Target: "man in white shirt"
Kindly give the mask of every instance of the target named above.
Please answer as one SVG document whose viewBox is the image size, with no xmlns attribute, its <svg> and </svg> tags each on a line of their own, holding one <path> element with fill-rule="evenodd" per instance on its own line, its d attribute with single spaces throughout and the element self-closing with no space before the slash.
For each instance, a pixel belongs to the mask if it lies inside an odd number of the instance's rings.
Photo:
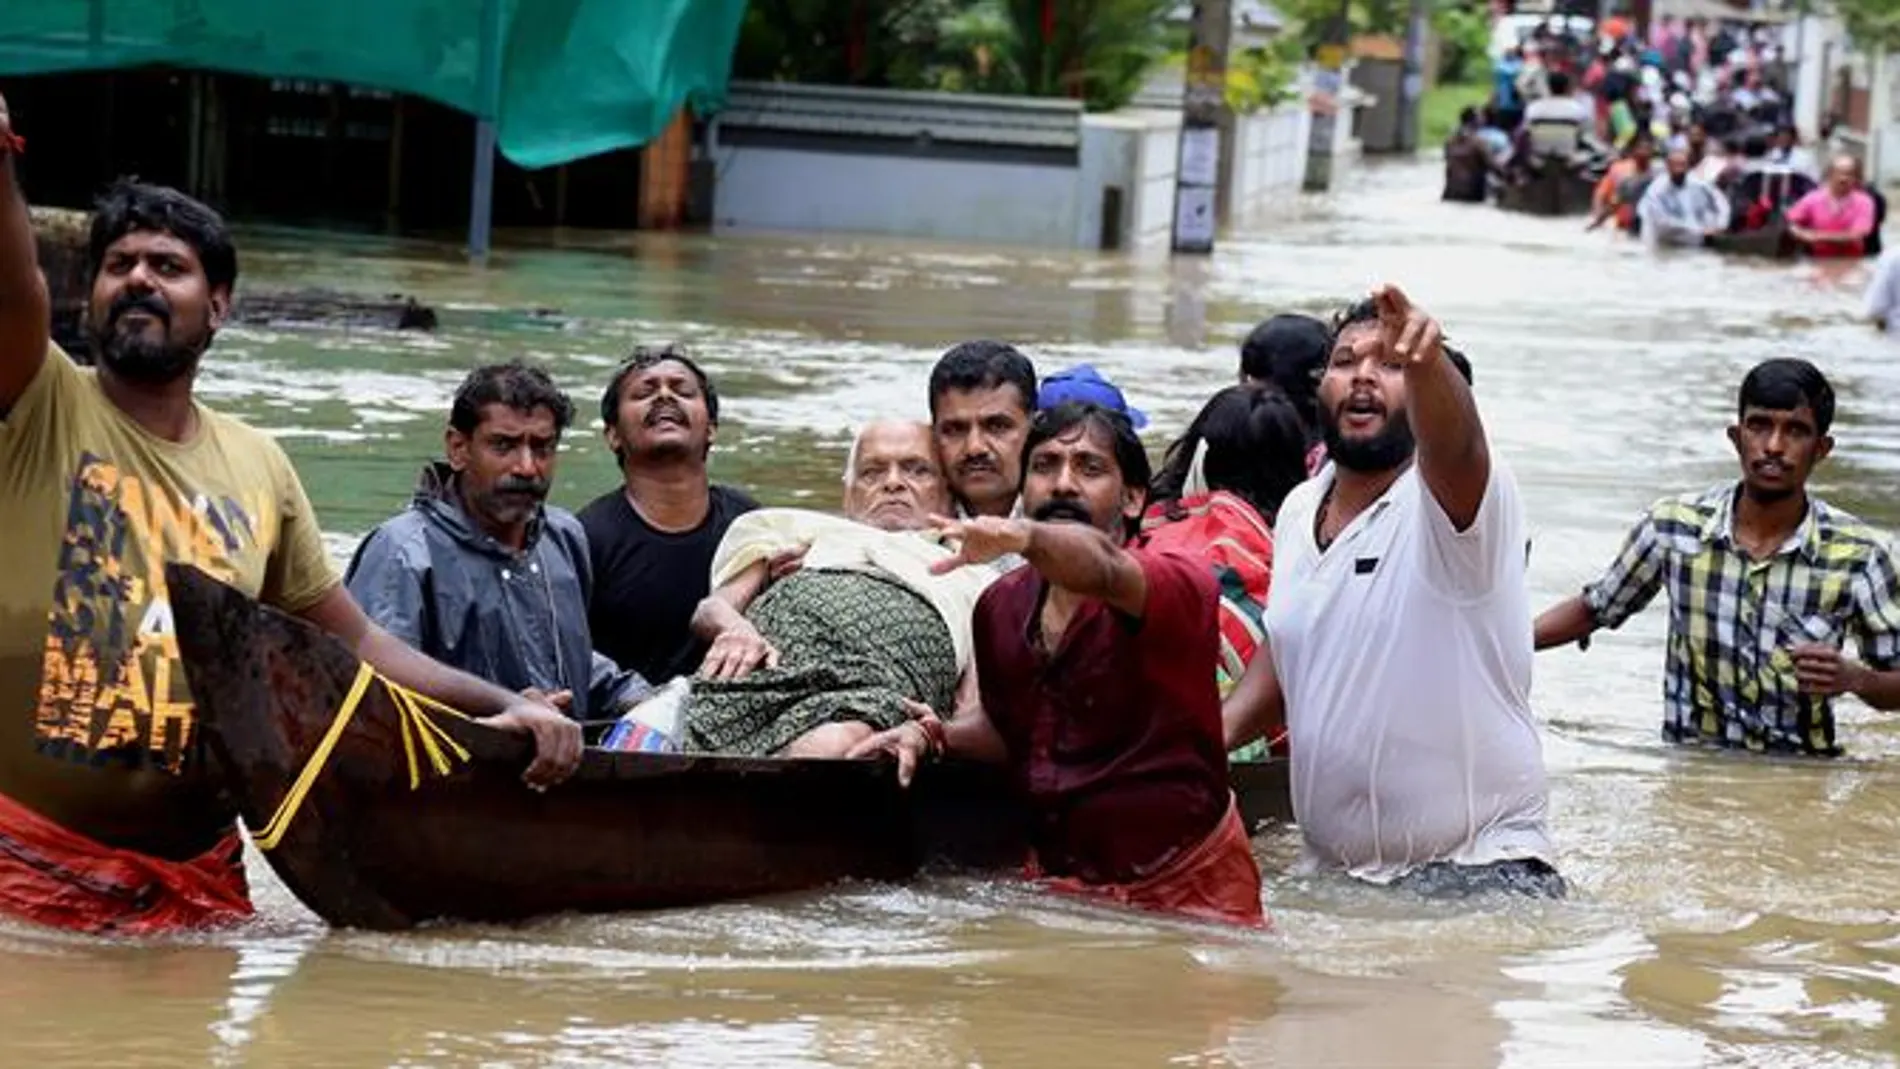
<svg viewBox="0 0 1900 1069">
<path fill-rule="evenodd" d="M 1702 246 L 1712 236 L 1726 231 L 1729 220 L 1729 201 L 1712 185 L 1692 174 L 1687 151 L 1675 150 L 1666 159 L 1667 178 L 1651 182 L 1638 206 L 1641 236 L 1651 245 Z"/>
<path fill-rule="evenodd" d="M 1245 744 L 1285 717 L 1291 743 L 1293 811 L 1306 843 L 1306 864 L 1439 897 L 1499 889 L 1552 897 L 1566 893 L 1545 827 L 1547 791 L 1539 734 L 1529 709 L 1532 657 L 1524 524 L 1512 475 L 1491 455 L 1470 389 L 1447 355 L 1439 325 L 1390 285 L 1342 315 L 1318 401 L 1333 466 L 1289 495 L 1277 516 L 1275 573 L 1267 613 L 1268 655 L 1257 656 L 1222 710 L 1229 747 Z"/>
<path fill-rule="evenodd" d="M 1892 337 L 1900 338 L 1900 248 L 1885 253 L 1878 262 L 1865 297 L 1866 315 Z"/>
<path fill-rule="evenodd" d="M 1772 143 L 1764 159 L 1766 163 L 1785 167 L 1818 183 L 1821 177 L 1820 167 L 1813 153 L 1800 145 L 1798 129 L 1791 123 L 1782 123 L 1776 129 Z"/>
<path fill-rule="evenodd" d="M 1553 156 L 1566 158 L 1575 155 L 1583 146 L 1585 136 L 1594 130 L 1594 117 L 1590 105 L 1582 99 L 1572 95 L 1570 77 L 1562 72 L 1553 72 L 1548 77 L 1549 95 L 1533 100 L 1527 105 L 1524 115 L 1524 131 L 1528 153 L 1535 157 Z"/>
</svg>

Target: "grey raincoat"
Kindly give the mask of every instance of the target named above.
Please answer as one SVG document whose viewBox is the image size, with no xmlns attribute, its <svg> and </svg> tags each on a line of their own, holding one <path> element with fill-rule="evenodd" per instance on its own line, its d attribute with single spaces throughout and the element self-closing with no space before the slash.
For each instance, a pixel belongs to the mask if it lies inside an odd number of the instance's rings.
<svg viewBox="0 0 1900 1069">
<path fill-rule="evenodd" d="M 544 691 L 569 690 L 574 694 L 570 714 L 581 720 L 610 719 L 651 691 L 645 680 L 592 650 L 587 608 L 592 586 L 590 557 L 583 527 L 570 512 L 547 506 L 530 528 L 522 553 L 514 553 L 480 530 L 463 510 L 446 463 L 424 468 L 412 505 L 374 530 L 359 546 L 344 580 L 372 621 L 432 658 L 513 691 L 534 687 Z"/>
</svg>

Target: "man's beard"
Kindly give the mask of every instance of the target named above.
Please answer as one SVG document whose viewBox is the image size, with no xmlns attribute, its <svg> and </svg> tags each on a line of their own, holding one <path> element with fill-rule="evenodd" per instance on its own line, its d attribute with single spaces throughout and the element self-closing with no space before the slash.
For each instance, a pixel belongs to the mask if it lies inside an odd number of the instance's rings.
<svg viewBox="0 0 1900 1069">
<path fill-rule="evenodd" d="M 194 370 L 210 339 L 209 333 L 195 342 L 180 342 L 171 336 L 172 317 L 170 308 L 154 294 L 122 294 L 112 303 L 103 321 L 92 328 L 90 339 L 92 351 L 99 364 L 120 378 L 153 385 L 169 383 Z M 126 333 L 117 329 L 122 317 L 132 311 L 143 311 L 154 319 L 162 333 L 156 338 L 148 338 L 145 331 Z"/>
<path fill-rule="evenodd" d="M 1336 410 L 1325 410 L 1322 431 L 1328 458 L 1342 468 L 1355 472 L 1374 473 L 1389 471 L 1400 466 L 1412 457 L 1416 444 L 1405 409 L 1400 409 L 1388 416 L 1385 424 L 1377 434 L 1369 438 L 1346 439 L 1339 430 L 1339 416 Z"/>
</svg>

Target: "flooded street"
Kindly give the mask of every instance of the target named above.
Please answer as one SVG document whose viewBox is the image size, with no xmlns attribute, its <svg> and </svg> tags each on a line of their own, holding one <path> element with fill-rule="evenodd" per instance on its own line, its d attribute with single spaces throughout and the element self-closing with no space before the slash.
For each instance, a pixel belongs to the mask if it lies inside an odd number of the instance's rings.
<svg viewBox="0 0 1900 1069">
<path fill-rule="evenodd" d="M 1552 779 L 1552 826 L 1574 897 L 1567 902 L 1451 907 L 1286 872 L 1297 850 L 1286 832 L 1259 843 L 1277 931 L 1260 937 L 1093 910 L 1001 883 L 946 878 L 679 912 L 389 936 L 328 932 L 252 857 L 260 921 L 213 939 L 128 946 L 0 927 L 0 1050 L 17 1066 L 751 1065 L 930 1066 L 1900 1066 L 1900 720 L 1848 702 L 1840 715 L 1847 758 L 1828 764 L 1739 760 L 1671 750 L 1660 741 L 1661 603 L 1591 647 L 1540 654 L 1534 693 Z M 1735 475 L 1724 432 L 1743 371 L 1766 356 L 1805 355 L 1829 373 L 1840 396 L 1836 448 L 1815 489 L 1890 531 L 1900 526 L 1900 350 L 1855 320 L 1866 271 L 1651 253 L 1579 225 L 1438 202 L 1435 164 L 1402 162 L 1354 173 L 1343 191 L 1226 239 L 1210 262 L 945 247 L 847 238 L 574 237 L 576 248 L 507 252 L 476 273 L 439 248 L 255 233 L 242 244 L 248 281 L 420 294 L 443 313 L 437 335 L 236 329 L 219 338 L 200 386 L 208 400 L 282 435 L 339 552 L 405 501 L 417 471 L 439 448 L 450 392 L 471 364 L 519 355 L 547 362 L 584 417 L 564 449 L 556 500 L 575 508 L 616 482 L 598 431 L 597 395 L 614 363 L 636 342 L 684 341 L 710 367 L 723 398 L 714 474 L 772 503 L 835 507 L 849 429 L 872 416 L 924 415 L 927 370 L 948 343 L 982 335 L 1018 341 L 1045 373 L 1087 359 L 1151 416 L 1154 453 L 1236 369 L 1238 337 L 1274 311 L 1327 312 L 1381 280 L 1400 282 L 1470 357 L 1494 448 L 1520 479 L 1533 534 L 1533 606 L 1563 598 L 1605 566 L 1645 504 Z"/>
</svg>

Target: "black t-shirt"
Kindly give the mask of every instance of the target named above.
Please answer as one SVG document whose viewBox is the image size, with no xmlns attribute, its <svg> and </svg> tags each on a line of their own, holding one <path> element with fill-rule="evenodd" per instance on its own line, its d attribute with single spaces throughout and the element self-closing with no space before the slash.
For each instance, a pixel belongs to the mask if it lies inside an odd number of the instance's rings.
<svg viewBox="0 0 1900 1069">
<path fill-rule="evenodd" d="M 620 487 L 602 495 L 578 513 L 589 540 L 594 579 L 588 619 L 595 648 L 624 668 L 633 669 L 657 686 L 672 678 L 697 671 L 706 646 L 692 635 L 689 625 L 696 606 L 709 593 L 710 566 L 718 544 L 735 518 L 760 506 L 741 491 L 717 485 L 710 487 L 709 509 L 703 522 L 690 532 L 670 533 L 654 529 L 637 513 Z"/>
</svg>

